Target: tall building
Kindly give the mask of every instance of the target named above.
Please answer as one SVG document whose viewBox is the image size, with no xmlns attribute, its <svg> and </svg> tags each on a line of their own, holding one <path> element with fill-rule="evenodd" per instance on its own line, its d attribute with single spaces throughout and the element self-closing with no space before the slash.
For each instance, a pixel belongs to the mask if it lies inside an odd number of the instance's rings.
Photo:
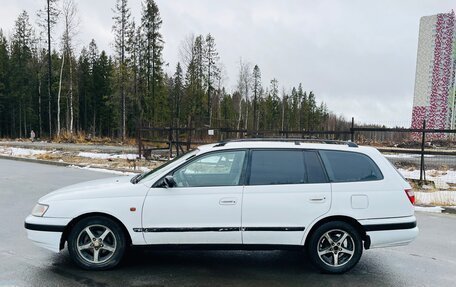
<svg viewBox="0 0 456 287">
<path fill-rule="evenodd" d="M 432 129 L 456 129 L 455 82 L 456 60 L 456 22 L 454 10 L 453 12 L 422 17 L 420 21 L 418 51 L 412 118 L 412 128 L 421 128 L 424 120 L 426 120 L 426 127 Z M 444 138 L 446 134 L 433 134 L 433 139 Z"/>
</svg>

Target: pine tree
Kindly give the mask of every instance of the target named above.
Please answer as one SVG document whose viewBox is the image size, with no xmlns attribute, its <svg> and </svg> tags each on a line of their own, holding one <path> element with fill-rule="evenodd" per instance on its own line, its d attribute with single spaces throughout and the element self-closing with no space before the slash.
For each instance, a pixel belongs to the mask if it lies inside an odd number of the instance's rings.
<svg viewBox="0 0 456 287">
<path fill-rule="evenodd" d="M 126 46 L 132 43 L 128 41 L 129 34 L 131 34 L 134 29 L 130 21 L 131 13 L 127 5 L 127 0 L 117 0 L 114 12 L 116 14 L 113 18 L 115 21 L 113 26 L 113 30 L 115 35 L 115 40 L 116 60 L 119 65 L 119 73 L 118 82 L 120 87 L 121 107 L 121 134 L 122 140 L 125 140 L 126 134 L 126 93 L 127 71 L 126 51 L 131 50 Z"/>
<path fill-rule="evenodd" d="M 174 126 L 179 127 L 180 123 L 181 111 L 180 112 L 181 101 L 183 97 L 184 90 L 183 81 L 183 72 L 180 63 L 178 62 L 175 73 L 174 74 L 173 95 L 174 100 L 173 107 L 174 113 L 173 117 L 175 118 Z"/>
<path fill-rule="evenodd" d="M 161 89 L 163 85 L 163 74 L 162 69 L 163 63 L 162 56 L 163 44 L 164 42 L 160 30 L 162 23 L 158 7 L 154 0 L 147 0 L 143 3 L 143 7 L 141 23 L 141 30 L 143 34 L 144 47 L 143 56 L 143 60 L 146 64 L 145 76 L 146 80 L 146 100 L 148 113 L 150 116 L 150 120 L 155 124 L 157 123 L 158 115 L 156 108 L 162 100 L 156 99 L 163 96 Z"/>
<path fill-rule="evenodd" d="M 78 62 L 78 96 L 79 100 L 78 107 L 78 113 L 77 125 L 78 129 L 84 131 L 88 131 L 89 126 L 89 122 L 88 115 L 89 115 L 88 110 L 91 105 L 91 97 L 90 93 L 92 88 L 91 72 L 88 52 L 86 48 L 83 48 L 80 54 Z"/>
<path fill-rule="evenodd" d="M 95 105 L 97 108 L 98 120 L 97 124 L 99 133 L 113 136 L 115 131 L 118 127 L 118 121 L 121 110 L 119 108 L 120 105 L 113 93 L 113 88 L 114 86 L 112 82 L 113 66 L 112 59 L 108 57 L 105 51 L 102 51 L 99 56 L 94 66 L 93 75 L 93 81 L 96 85 L 96 89 L 93 91 L 96 93 L 95 100 L 96 100 Z"/>
<path fill-rule="evenodd" d="M 92 39 L 88 47 L 88 59 L 90 75 L 91 77 L 89 81 L 89 93 L 91 101 L 91 105 L 92 111 L 91 110 L 92 121 L 91 125 L 92 133 L 95 137 L 96 133 L 97 121 L 99 114 L 100 107 L 102 100 L 98 91 L 97 86 L 97 79 L 98 81 L 97 74 L 97 68 L 99 55 L 98 48 L 96 44 L 94 39 Z"/>
<path fill-rule="evenodd" d="M 219 56 L 216 48 L 215 41 L 214 37 L 209 33 L 206 37 L 205 61 L 207 73 L 207 115 L 209 122 L 209 126 L 213 125 L 211 121 L 212 117 L 211 93 L 214 89 L 213 84 L 214 80 L 220 75 L 219 69 L 217 66 L 219 60 Z"/>
<path fill-rule="evenodd" d="M 0 28 L 0 137 L 5 137 L 7 134 L 6 130 L 6 126 L 8 121 L 7 117 L 9 112 L 8 108 L 9 88 L 8 90 L 9 82 L 9 64 L 10 58 L 9 60 L 8 44 L 6 38 L 3 34 L 3 32 Z"/>
<path fill-rule="evenodd" d="M 258 113 L 257 109 L 258 101 L 258 97 L 260 96 L 261 84 L 261 73 L 260 69 L 257 64 L 256 66 L 255 64 L 252 75 L 253 83 L 253 92 L 254 96 L 253 105 L 253 129 L 257 130 L 258 128 Z"/>
<path fill-rule="evenodd" d="M 271 114 L 271 129 L 277 129 L 278 127 L 279 120 L 280 116 L 280 102 L 279 93 L 278 80 L 274 78 L 274 79 L 271 80 L 270 93 L 270 109 L 269 113 Z"/>
<path fill-rule="evenodd" d="M 51 94 L 52 88 L 52 61 L 51 50 L 52 32 L 53 28 L 56 24 L 59 16 L 60 11 L 58 10 L 57 5 L 58 0 L 47 0 L 46 2 L 47 4 L 44 9 L 38 11 L 37 15 L 39 20 L 38 24 L 43 30 L 42 34 L 47 34 L 48 54 L 48 113 L 49 137 L 52 137 L 52 115 L 51 104 L 52 98 Z"/>
<path fill-rule="evenodd" d="M 27 119 L 30 115 L 31 98 L 33 87 L 33 83 L 30 79 L 34 78 L 31 72 L 30 66 L 32 57 L 33 32 L 29 21 L 29 17 L 25 9 L 18 17 L 15 23 L 15 29 L 12 41 L 11 62 L 11 77 L 10 86 L 12 95 L 13 111 L 12 119 L 13 127 L 13 131 L 17 128 L 19 137 L 27 136 Z M 17 126 L 16 123 L 20 124 Z M 19 111 L 16 110 L 17 107 Z"/>
</svg>

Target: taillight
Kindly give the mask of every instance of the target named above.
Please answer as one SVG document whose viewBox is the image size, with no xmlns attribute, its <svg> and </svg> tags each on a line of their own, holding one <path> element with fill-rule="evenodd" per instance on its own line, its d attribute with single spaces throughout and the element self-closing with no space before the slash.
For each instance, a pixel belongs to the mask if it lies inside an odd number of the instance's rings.
<svg viewBox="0 0 456 287">
<path fill-rule="evenodd" d="M 408 198 L 412 204 L 412 205 L 415 204 L 415 195 L 412 189 L 404 189 L 405 192 Z"/>
</svg>

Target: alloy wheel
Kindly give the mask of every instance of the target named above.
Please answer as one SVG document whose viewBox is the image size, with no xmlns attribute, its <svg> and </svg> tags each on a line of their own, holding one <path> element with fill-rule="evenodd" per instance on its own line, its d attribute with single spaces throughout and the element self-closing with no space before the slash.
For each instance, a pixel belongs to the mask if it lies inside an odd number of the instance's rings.
<svg viewBox="0 0 456 287">
<path fill-rule="evenodd" d="M 105 262 L 109 260 L 114 254 L 116 250 L 117 244 L 116 238 L 112 230 L 107 227 L 103 225 L 90 225 L 80 231 L 77 238 L 77 251 L 80 256 L 86 261 L 95 264 L 100 264 Z"/>
<path fill-rule="evenodd" d="M 351 235 L 347 232 L 343 230 L 339 229 L 333 229 L 324 233 L 320 238 L 317 245 L 317 252 L 319 257 L 321 261 L 328 265 L 332 267 L 340 267 L 346 264 L 351 260 L 355 253 L 355 244 L 353 239 Z"/>
</svg>

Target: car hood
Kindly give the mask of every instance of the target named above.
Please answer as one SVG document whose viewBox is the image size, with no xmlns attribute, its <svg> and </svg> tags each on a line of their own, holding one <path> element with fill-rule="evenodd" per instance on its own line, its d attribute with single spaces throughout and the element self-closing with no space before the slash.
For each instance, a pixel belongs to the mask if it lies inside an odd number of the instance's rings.
<svg viewBox="0 0 456 287">
<path fill-rule="evenodd" d="M 116 177 L 102 179 L 89 181 L 76 184 L 64 187 L 50 193 L 39 199 L 40 204 L 52 201 L 78 199 L 111 197 L 128 196 L 128 189 L 133 189 L 135 185 L 130 182 L 132 176 L 120 176 Z"/>
</svg>

